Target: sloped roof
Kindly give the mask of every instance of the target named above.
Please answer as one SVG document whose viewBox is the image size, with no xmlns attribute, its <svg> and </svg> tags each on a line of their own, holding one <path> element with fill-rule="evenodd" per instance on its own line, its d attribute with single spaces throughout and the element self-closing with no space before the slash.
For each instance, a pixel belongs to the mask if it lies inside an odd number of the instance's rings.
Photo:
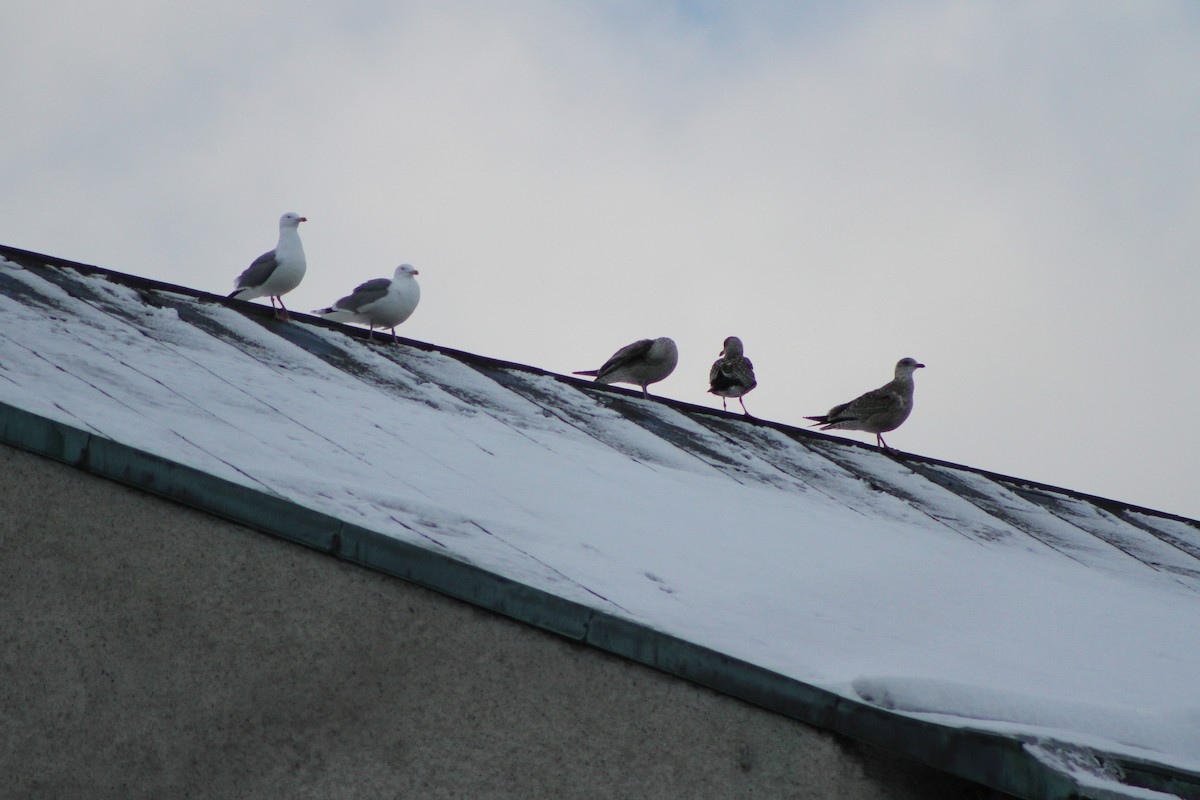
<svg viewBox="0 0 1200 800">
<path fill-rule="evenodd" d="M 367 345 L 364 331 L 301 316 L 282 324 L 264 307 L 10 248 L 0 251 L 0 380 L 0 439 L 413 581 L 829 729 L 885 747 L 1023 797 L 1200 795 L 1200 710 L 1193 687 L 1200 660 L 1194 626 L 1200 606 L 1200 523 L 1175 515 L 708 408 L 666 400 L 413 341 Z"/>
</svg>

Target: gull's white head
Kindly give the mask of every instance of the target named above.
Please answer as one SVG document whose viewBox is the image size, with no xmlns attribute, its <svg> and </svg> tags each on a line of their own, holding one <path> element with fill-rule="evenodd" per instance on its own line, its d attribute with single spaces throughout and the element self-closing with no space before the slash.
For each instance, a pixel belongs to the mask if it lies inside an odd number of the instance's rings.
<svg viewBox="0 0 1200 800">
<path fill-rule="evenodd" d="M 896 377 L 911 377 L 914 371 L 919 368 L 923 368 L 926 366 L 910 356 L 902 359 L 896 364 L 895 373 Z"/>
<path fill-rule="evenodd" d="M 415 276 L 419 274 L 418 270 L 410 264 L 402 264 L 394 270 L 394 280 L 398 280 L 405 276 Z"/>
<path fill-rule="evenodd" d="M 299 223 L 307 221 L 307 218 L 300 215 L 294 212 L 289 212 L 282 215 L 279 222 L 281 228 L 286 227 L 298 227 Z"/>
</svg>

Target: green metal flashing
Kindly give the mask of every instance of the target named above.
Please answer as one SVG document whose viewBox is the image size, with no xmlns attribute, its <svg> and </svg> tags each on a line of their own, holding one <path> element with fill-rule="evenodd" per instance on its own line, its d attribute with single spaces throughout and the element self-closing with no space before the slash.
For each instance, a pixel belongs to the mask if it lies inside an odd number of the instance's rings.
<svg viewBox="0 0 1200 800">
<path fill-rule="evenodd" d="M 430 548 L 421 547 L 337 519 L 266 492 L 244 486 L 0 402 L 0 443 L 38 454 L 271 535 L 413 583 L 510 618 L 670 674 L 798 720 L 897 753 L 961 777 L 1023 798 L 1055 800 L 1090 796 L 1072 780 L 1034 757 L 1020 739 L 990 732 L 937 725 L 840 696 L 721 653 L 503 577 Z M 1156 764 L 1112 757 L 1139 786 L 1200 798 L 1200 776 Z"/>
</svg>

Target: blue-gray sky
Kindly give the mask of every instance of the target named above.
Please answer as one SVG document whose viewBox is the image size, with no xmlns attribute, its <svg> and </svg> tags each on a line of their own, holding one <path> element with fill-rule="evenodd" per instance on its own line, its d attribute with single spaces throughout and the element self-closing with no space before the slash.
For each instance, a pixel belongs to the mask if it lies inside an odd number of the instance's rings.
<svg viewBox="0 0 1200 800">
<path fill-rule="evenodd" d="M 1200 225 L 1200 7 L 1188 2 L 687 3 L 518 1 L 510 2 L 50 2 L 1 9 L 0 242 L 222 293 L 252 258 L 275 245 L 279 214 L 300 211 L 310 273 L 286 301 L 295 310 L 317 308 L 406 261 L 420 268 L 424 301 L 402 332 L 416 338 L 564 372 L 598 366 L 614 349 L 639 337 L 671 335 L 682 349 L 680 369 L 657 390 L 678 399 L 720 405 L 705 393 L 707 370 L 726 335 L 740 335 L 757 366 L 761 386 L 745 400 L 756 415 L 793 424 L 887 381 L 897 358 L 921 358 L 915 413 L 888 441 L 899 448 L 1199 517 L 1200 440 L 1194 414 L 1200 395 Z"/>
</svg>

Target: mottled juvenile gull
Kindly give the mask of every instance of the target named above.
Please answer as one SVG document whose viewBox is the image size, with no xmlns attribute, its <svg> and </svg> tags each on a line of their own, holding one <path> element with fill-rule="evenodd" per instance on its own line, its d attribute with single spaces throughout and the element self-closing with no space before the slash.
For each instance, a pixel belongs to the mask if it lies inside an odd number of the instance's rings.
<svg viewBox="0 0 1200 800">
<path fill-rule="evenodd" d="M 644 397 L 649 398 L 647 386 L 665 379 L 674 371 L 678 360 L 678 352 L 675 342 L 666 336 L 653 339 L 643 339 L 621 348 L 598 370 L 578 371 L 573 374 L 595 377 L 597 383 L 628 383 L 641 386 Z"/>
<path fill-rule="evenodd" d="M 382 278 L 370 280 L 356 287 L 352 294 L 338 300 L 330 307 L 316 310 L 312 313 L 333 321 L 365 324 L 369 325 L 369 340 L 373 340 L 373 331 L 375 327 L 391 329 L 394 342 L 396 338 L 395 327 L 408 319 L 414 311 L 420 301 L 420 288 L 414 276 L 420 274 L 411 264 L 402 264 L 395 269 L 393 279 Z"/>
<path fill-rule="evenodd" d="M 709 376 L 710 386 L 709 392 L 722 397 L 723 409 L 727 410 L 726 398 L 737 398 L 741 404 L 746 415 L 750 416 L 742 398 L 757 385 L 752 362 L 744 356 L 743 342 L 737 337 L 732 336 L 725 339 L 720 357 L 711 367 Z"/>
<path fill-rule="evenodd" d="M 258 257 L 236 280 L 236 289 L 228 297 L 248 300 L 265 296 L 269 297 L 274 310 L 276 299 L 280 303 L 275 315 L 279 318 L 288 319 L 288 312 L 282 301 L 282 295 L 295 289 L 303 279 L 306 269 L 306 260 L 298 232 L 299 223 L 307 221 L 306 217 L 290 212 L 281 217 L 279 223 L 280 234 L 276 248 Z"/>
<path fill-rule="evenodd" d="M 847 403 L 833 407 L 826 415 L 805 417 L 823 426 L 821 430 L 836 429 L 857 430 L 876 434 L 877 444 L 884 448 L 889 449 L 881 434 L 898 428 L 908 417 L 912 410 L 914 389 L 913 372 L 925 366 L 912 358 L 903 358 L 896 365 L 894 379 L 886 385 L 866 393 Z"/>
</svg>

